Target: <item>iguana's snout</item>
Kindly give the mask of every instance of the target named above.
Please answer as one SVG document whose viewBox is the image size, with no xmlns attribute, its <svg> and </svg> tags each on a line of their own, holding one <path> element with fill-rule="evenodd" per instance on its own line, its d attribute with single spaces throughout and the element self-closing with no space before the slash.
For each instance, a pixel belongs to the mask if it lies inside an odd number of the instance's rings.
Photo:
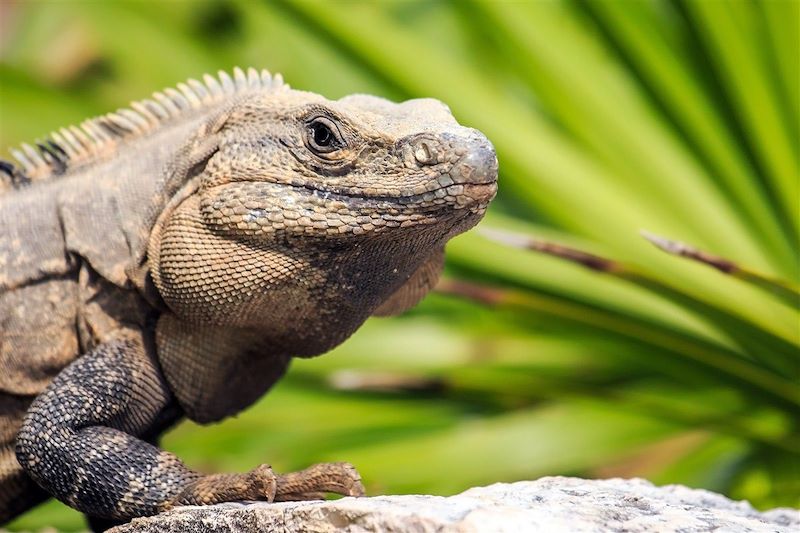
<svg viewBox="0 0 800 533">
<path fill-rule="evenodd" d="M 475 203 L 484 206 L 493 199 L 497 191 L 498 163 L 495 150 L 489 140 L 476 130 L 472 130 L 471 138 L 465 145 L 464 154 L 453 167 L 449 173 L 456 186 L 460 185 L 464 188 L 462 193 L 456 196 L 457 205 L 464 206 Z"/>
<path fill-rule="evenodd" d="M 406 157 L 407 165 L 410 160 L 418 167 L 438 167 L 441 163 L 453 162 L 445 172 L 435 176 L 437 189 L 446 192 L 446 198 L 451 199 L 457 208 L 476 205 L 484 207 L 493 199 L 497 191 L 498 165 L 496 153 L 492 144 L 481 132 L 469 128 L 466 135 L 444 133 L 439 135 L 423 134 L 415 136 L 407 140 Z"/>
<path fill-rule="evenodd" d="M 495 184 L 497 179 L 498 167 L 496 154 L 490 142 L 486 138 L 481 135 L 478 139 L 467 146 L 465 155 L 459 161 L 450 173 L 456 175 L 456 182 L 473 185 L 480 185 Z"/>
</svg>

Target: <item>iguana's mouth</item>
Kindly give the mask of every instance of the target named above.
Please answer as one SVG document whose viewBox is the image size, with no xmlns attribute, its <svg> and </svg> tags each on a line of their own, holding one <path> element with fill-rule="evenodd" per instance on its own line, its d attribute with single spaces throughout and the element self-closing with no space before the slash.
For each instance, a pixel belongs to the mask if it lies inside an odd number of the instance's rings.
<svg viewBox="0 0 800 533">
<path fill-rule="evenodd" d="M 358 200 L 377 202 L 383 202 L 397 204 L 401 206 L 426 204 L 435 205 L 444 205 L 448 203 L 446 199 L 459 199 L 467 191 L 482 191 L 478 196 L 486 196 L 485 191 L 489 190 L 496 191 L 496 183 L 489 183 L 485 184 L 460 184 L 447 187 L 441 186 L 422 193 L 407 195 L 367 194 L 362 191 L 344 188 L 322 188 L 309 184 L 305 185 L 283 184 L 299 190 L 306 190 L 317 196 L 325 199 Z M 459 187 L 453 191 L 452 187 Z M 469 194 L 470 198 L 474 195 Z M 437 202 L 440 198 L 441 202 Z"/>
<path fill-rule="evenodd" d="M 431 180 L 432 187 L 421 192 L 409 194 L 396 193 L 398 194 L 385 193 L 371 194 L 360 188 L 349 187 L 321 186 L 315 183 L 291 183 L 281 182 L 276 184 L 289 186 L 298 189 L 304 189 L 324 198 L 339 199 L 346 202 L 356 200 L 393 204 L 400 206 L 421 206 L 454 205 L 461 207 L 476 203 L 485 204 L 492 200 L 497 190 L 497 160 L 492 151 L 490 158 L 483 153 L 471 152 L 460 159 L 446 172 Z"/>
</svg>

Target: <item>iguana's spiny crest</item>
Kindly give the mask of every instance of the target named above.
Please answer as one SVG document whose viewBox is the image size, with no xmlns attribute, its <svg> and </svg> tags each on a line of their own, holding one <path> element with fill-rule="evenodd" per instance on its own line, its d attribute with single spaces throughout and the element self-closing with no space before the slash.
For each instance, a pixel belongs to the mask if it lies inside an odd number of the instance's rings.
<svg viewBox="0 0 800 533">
<path fill-rule="evenodd" d="M 133 102 L 126 108 L 84 121 L 80 124 L 62 128 L 35 142 L 35 147 L 25 143 L 10 151 L 16 161 L 0 161 L 0 191 L 9 187 L 21 187 L 35 181 L 63 175 L 81 166 L 112 155 L 120 143 L 143 136 L 186 116 L 199 112 L 242 94 L 253 91 L 270 92 L 290 89 L 280 74 L 271 75 L 269 71 L 249 68 L 246 72 L 236 66 L 231 77 L 227 72 L 220 70 L 216 78 L 208 73 L 202 77 L 203 83 L 191 78 L 185 83 L 153 93 L 152 98 Z"/>
</svg>

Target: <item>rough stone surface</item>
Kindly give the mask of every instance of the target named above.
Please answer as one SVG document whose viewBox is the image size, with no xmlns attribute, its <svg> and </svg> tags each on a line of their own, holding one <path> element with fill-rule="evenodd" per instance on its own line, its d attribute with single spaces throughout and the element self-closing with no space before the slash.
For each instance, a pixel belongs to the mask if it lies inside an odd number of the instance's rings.
<svg viewBox="0 0 800 533">
<path fill-rule="evenodd" d="M 210 507 L 182 507 L 155 517 L 137 519 L 129 524 L 113 529 L 112 533 L 229 532 L 245 533 L 271 531 L 286 533 L 303 532 L 318 533 L 340 531 L 355 533 L 370 532 L 519 532 L 530 531 L 565 532 L 718 532 L 800 532 L 800 512 L 792 509 L 778 509 L 761 513 L 746 502 L 734 502 L 718 494 L 677 485 L 657 487 L 641 479 L 588 480 L 562 477 L 548 477 L 537 480 L 477 487 L 451 497 L 416 495 L 351 498 L 323 502 L 261 503 L 224 504 Z"/>
</svg>

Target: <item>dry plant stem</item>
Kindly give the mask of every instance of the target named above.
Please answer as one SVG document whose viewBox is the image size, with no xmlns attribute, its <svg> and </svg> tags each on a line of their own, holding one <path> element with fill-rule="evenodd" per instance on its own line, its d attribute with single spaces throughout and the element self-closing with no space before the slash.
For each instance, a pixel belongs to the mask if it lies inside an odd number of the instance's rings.
<svg viewBox="0 0 800 533">
<path fill-rule="evenodd" d="M 480 233 L 493 241 L 510 246 L 544 253 L 569 260 L 582 265 L 593 270 L 604 272 L 612 272 L 624 269 L 619 263 L 606 258 L 556 243 L 533 238 L 501 230 L 490 228 L 480 228 Z"/>
<path fill-rule="evenodd" d="M 796 308 L 800 308 L 800 289 L 789 282 L 773 278 L 746 268 L 732 261 L 698 249 L 682 242 L 668 239 L 643 230 L 641 235 L 658 248 L 670 254 L 682 257 L 708 265 L 724 273 L 770 291 L 780 298 L 786 303 Z"/>
</svg>

